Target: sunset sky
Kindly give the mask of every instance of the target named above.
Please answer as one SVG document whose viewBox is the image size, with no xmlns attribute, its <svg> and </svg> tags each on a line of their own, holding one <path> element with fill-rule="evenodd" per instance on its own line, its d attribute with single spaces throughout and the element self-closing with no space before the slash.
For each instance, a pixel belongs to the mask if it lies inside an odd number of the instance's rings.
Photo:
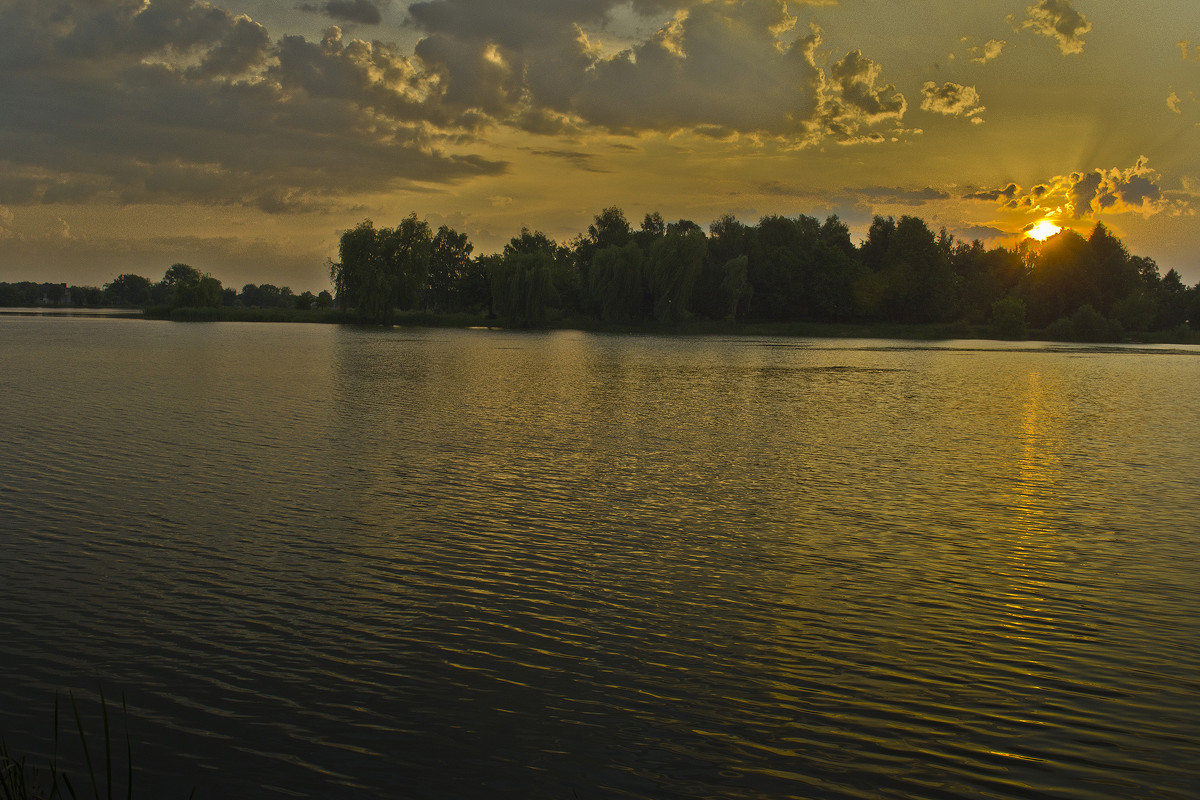
<svg viewBox="0 0 1200 800">
<path fill-rule="evenodd" d="M 267 282 L 316 291 L 326 288 L 339 234 L 366 217 L 389 227 L 411 212 L 468 234 L 478 253 L 494 251 L 526 225 L 566 242 L 606 206 L 619 205 L 636 226 L 647 211 L 707 224 L 728 212 L 751 224 L 767 214 L 841 216 L 860 240 L 874 214 L 915 215 L 962 238 L 1011 246 L 1026 228 L 1046 218 L 1085 233 L 1102 220 L 1136 253 L 1200 282 L 1200 4 L 1193 0 L 972 0 L 507 0 L 214 0 L 0 0 L 0 278 L 100 285 L 126 271 L 157 279 L 172 262 L 187 262 L 233 286 Z"/>
</svg>

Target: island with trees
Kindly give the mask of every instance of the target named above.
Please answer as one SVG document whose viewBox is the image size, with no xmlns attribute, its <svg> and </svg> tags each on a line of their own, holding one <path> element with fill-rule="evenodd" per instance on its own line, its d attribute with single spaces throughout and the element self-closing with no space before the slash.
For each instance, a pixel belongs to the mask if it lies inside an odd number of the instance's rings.
<svg viewBox="0 0 1200 800">
<path fill-rule="evenodd" d="M 390 229 L 366 220 L 340 235 L 338 261 L 329 263 L 333 291 L 293 293 L 288 287 L 248 284 L 238 291 L 186 264 L 171 265 L 159 282 L 124 273 L 102 288 L 30 283 L 0 284 L 0 306 L 123 307 L 143 309 L 148 317 L 183 320 L 233 319 L 350 322 L 365 324 L 487 324 L 499 326 L 707 332 L 736 330 L 817 335 L 876 335 L 951 338 L 974 336 L 1082 341 L 1141 341 L 1200 342 L 1200 284 L 1188 288 L 1174 269 L 1162 275 L 1154 260 L 1134 255 L 1101 223 L 1087 237 L 1067 228 L 1041 242 L 1028 238 L 1014 248 L 989 248 L 932 230 L 919 216 L 875 217 L 864 240 L 855 245 L 848 226 L 838 218 L 767 216 L 750 226 L 727 214 L 704 228 L 689 220 L 666 222 L 659 213 L 647 214 L 636 229 L 615 206 L 598 213 L 587 229 L 565 244 L 525 228 L 496 253 L 476 255 L 467 235 L 443 225 L 436 230 L 412 213 Z"/>
</svg>

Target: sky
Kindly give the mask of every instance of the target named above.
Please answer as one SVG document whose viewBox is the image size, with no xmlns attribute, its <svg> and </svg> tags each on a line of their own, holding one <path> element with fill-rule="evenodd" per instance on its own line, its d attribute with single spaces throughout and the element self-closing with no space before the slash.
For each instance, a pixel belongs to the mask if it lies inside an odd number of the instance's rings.
<svg viewBox="0 0 1200 800">
<path fill-rule="evenodd" d="M 1045 219 L 1087 234 L 1100 221 L 1121 237 L 1131 252 L 1178 271 L 1189 285 L 1200 282 L 1200 8 L 1196 0 L 806 0 L 282 0 L 0 0 L 0 279 L 101 285 L 126 272 L 158 279 L 171 263 L 186 262 L 232 286 L 267 282 L 301 291 L 325 289 L 340 234 L 366 218 L 389 227 L 411 214 L 469 235 L 477 253 L 494 252 L 525 226 L 567 243 L 604 208 L 618 205 L 636 227 L 647 212 L 706 225 L 727 213 L 751 224 L 766 215 L 840 216 L 861 240 L 874 215 L 915 215 L 961 239 L 1013 247 L 1027 228 Z"/>
</svg>

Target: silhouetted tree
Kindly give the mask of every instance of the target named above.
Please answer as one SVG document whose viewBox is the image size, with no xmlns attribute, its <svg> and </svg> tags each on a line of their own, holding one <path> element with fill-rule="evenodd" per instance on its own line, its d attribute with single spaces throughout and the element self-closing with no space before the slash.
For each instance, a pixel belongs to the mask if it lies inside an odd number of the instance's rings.
<svg viewBox="0 0 1200 800">
<path fill-rule="evenodd" d="M 1132 260 L 1124 245 L 1102 224 L 1097 224 L 1088 240 L 1091 257 L 1087 276 L 1094 286 L 1098 304 L 1096 308 L 1101 314 L 1110 315 L 1116 302 L 1128 296 L 1137 288 L 1141 278 L 1138 267 Z"/>
<path fill-rule="evenodd" d="M 680 221 L 667 227 L 663 234 L 653 242 L 645 262 L 646 278 L 655 319 L 676 324 L 687 316 L 692 292 L 702 267 L 706 250 L 706 238 L 700 226 L 688 221 Z"/>
<path fill-rule="evenodd" d="M 896 221 L 890 216 L 885 218 L 877 215 L 873 219 L 866 238 L 859 249 L 860 258 L 865 266 L 873 272 L 880 272 L 884 267 L 886 258 L 890 245 L 891 236 L 896 231 Z"/>
<path fill-rule="evenodd" d="M 1026 308 L 1024 302 L 1014 295 L 996 301 L 992 304 L 990 322 L 993 335 L 1008 339 L 1023 339 L 1026 333 Z"/>
<path fill-rule="evenodd" d="M 171 305 L 173 307 L 221 307 L 223 300 L 223 288 L 218 280 L 187 264 L 177 263 L 167 269 L 155 292 L 152 288 L 155 301 Z"/>
<path fill-rule="evenodd" d="M 599 310 L 599 317 L 605 321 L 640 319 L 645 316 L 645 301 L 642 270 L 643 254 L 635 241 L 629 241 L 623 245 L 612 245 L 596 251 L 589 271 L 590 293 Z"/>
<path fill-rule="evenodd" d="M 432 241 L 425 306 L 430 309 L 442 311 L 457 311 L 464 307 L 459 288 L 471 264 L 471 253 L 473 248 L 466 235 L 458 233 L 444 224 L 438 230 Z"/>
<path fill-rule="evenodd" d="M 389 324 L 394 307 L 413 308 L 417 300 L 418 292 L 428 279 L 433 240 L 428 224 L 413 213 L 394 228 L 375 229 L 372 221 L 366 220 L 342 235 L 339 248 L 340 262 L 330 264 L 330 275 L 336 291 L 338 302 L 343 309 L 353 308 L 363 321 Z"/>
<path fill-rule="evenodd" d="M 726 312 L 723 318 L 730 322 L 735 322 L 738 316 L 739 309 L 747 305 L 752 298 L 753 290 L 748 278 L 748 256 L 742 255 L 727 261 L 723 266 L 721 272 L 721 282 L 719 286 L 719 293 L 724 302 L 724 308 Z"/>
<path fill-rule="evenodd" d="M 642 249 L 644 254 L 648 254 L 651 246 L 666 234 L 666 223 L 659 212 L 652 212 L 645 215 L 639 231 L 633 233 L 633 237 Z"/>
<path fill-rule="evenodd" d="M 104 286 L 104 293 L 107 302 L 119 306 L 147 306 L 151 301 L 152 282 L 147 278 L 134 274 L 122 274 Z"/>
<path fill-rule="evenodd" d="M 706 255 L 694 289 L 692 307 L 695 313 L 714 319 L 728 319 L 730 314 L 730 300 L 723 285 L 726 280 L 728 264 L 746 254 L 746 226 L 731 215 L 725 215 L 710 224 L 706 245 Z M 740 273 L 744 278 L 748 260 L 741 262 Z M 737 303 L 744 299 L 739 291 L 739 300 L 734 303 L 735 312 Z"/>
<path fill-rule="evenodd" d="M 904 215 L 889 234 L 881 271 L 886 280 L 880 310 L 884 317 L 893 321 L 910 323 L 944 321 L 952 318 L 956 310 L 955 288 L 946 247 L 938 242 L 922 219 Z"/>
<path fill-rule="evenodd" d="M 1058 319 L 1068 317 L 1085 304 L 1094 306 L 1100 300 L 1088 268 L 1091 251 L 1086 240 L 1073 230 L 1065 229 L 1039 244 L 1027 240 L 1022 244 L 1029 264 L 1024 292 L 1031 322 L 1036 326 L 1044 326 Z"/>
<path fill-rule="evenodd" d="M 493 273 L 491 279 L 494 306 L 496 314 L 510 327 L 534 327 L 546 323 L 549 309 L 554 305 L 556 299 L 553 282 L 553 255 L 543 250 L 525 252 L 515 249 L 511 249 L 492 262 Z"/>
</svg>

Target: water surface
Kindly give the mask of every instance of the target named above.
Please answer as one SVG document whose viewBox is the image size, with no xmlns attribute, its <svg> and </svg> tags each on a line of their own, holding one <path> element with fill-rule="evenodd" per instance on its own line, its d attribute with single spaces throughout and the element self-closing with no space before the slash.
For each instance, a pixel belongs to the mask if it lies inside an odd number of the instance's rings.
<svg viewBox="0 0 1200 800">
<path fill-rule="evenodd" d="M 0 730 L 17 749 L 49 752 L 53 694 L 70 688 L 93 709 L 97 687 L 126 696 L 140 787 L 161 797 L 214 797 L 813 798 L 1190 798 L 1200 777 L 1200 402 L 1200 348 L 1095 348 L 1003 343 L 650 337 L 222 323 L 185 325 L 126 319 L 0 317 Z"/>
</svg>

